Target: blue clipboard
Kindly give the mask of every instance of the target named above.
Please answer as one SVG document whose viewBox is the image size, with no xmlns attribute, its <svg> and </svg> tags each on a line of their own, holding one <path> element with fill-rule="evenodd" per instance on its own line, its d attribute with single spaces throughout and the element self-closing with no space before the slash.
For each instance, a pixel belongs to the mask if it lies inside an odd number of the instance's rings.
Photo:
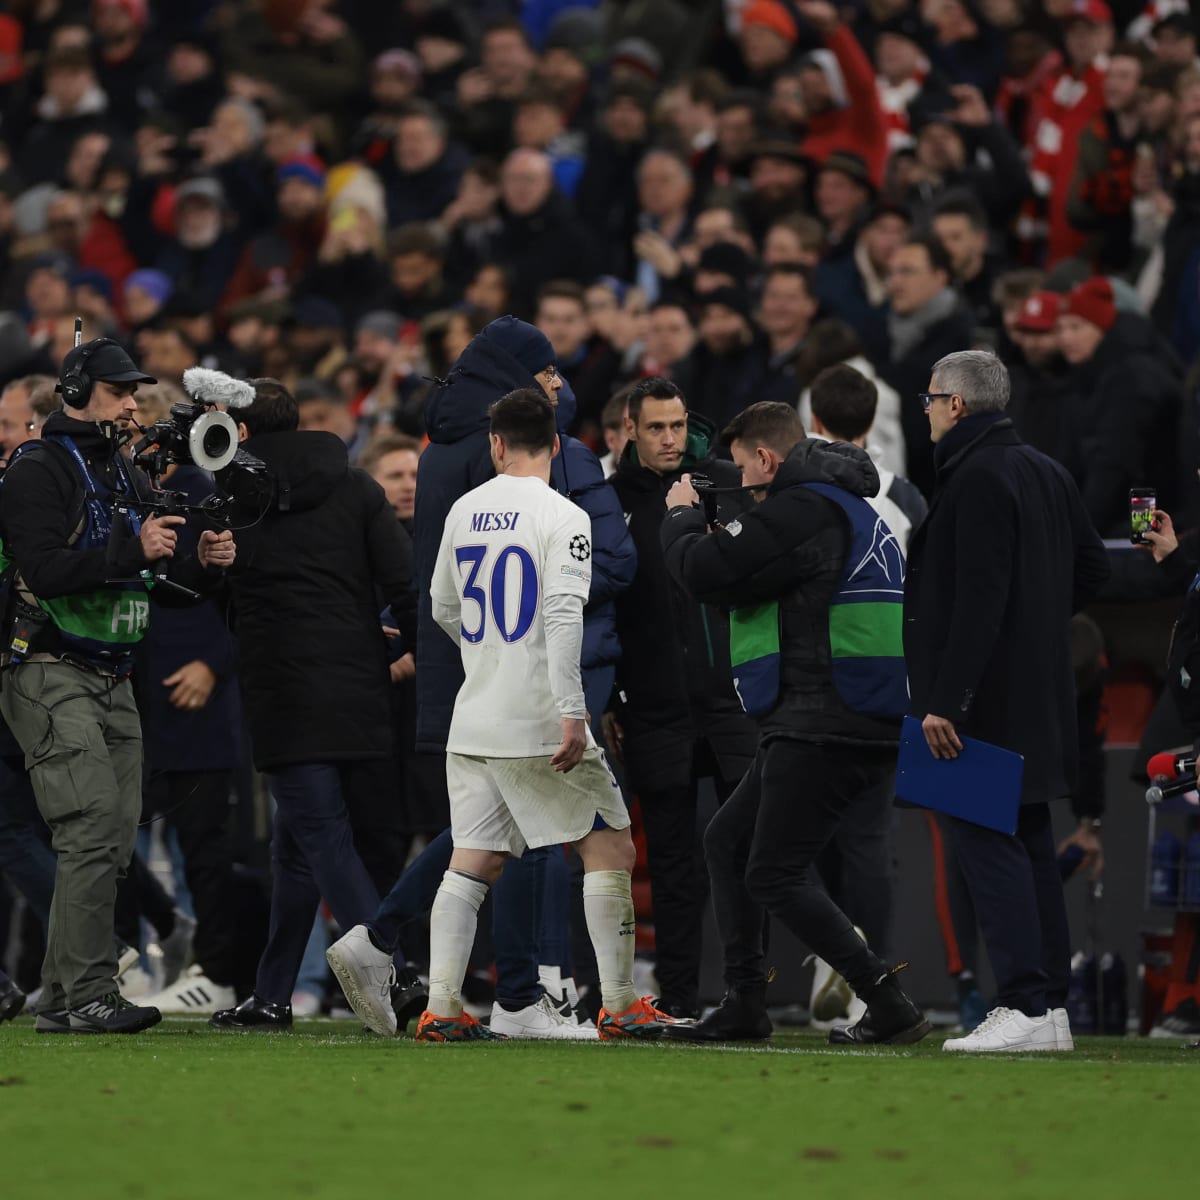
<svg viewBox="0 0 1200 1200">
<path fill-rule="evenodd" d="M 964 748 L 956 759 L 934 759 L 925 738 L 920 720 L 908 716 L 903 723 L 896 778 L 896 795 L 904 801 L 941 812 L 1012 836 L 1016 831 L 1021 795 L 1024 763 L 1022 756 L 978 740 L 959 736 Z"/>
</svg>

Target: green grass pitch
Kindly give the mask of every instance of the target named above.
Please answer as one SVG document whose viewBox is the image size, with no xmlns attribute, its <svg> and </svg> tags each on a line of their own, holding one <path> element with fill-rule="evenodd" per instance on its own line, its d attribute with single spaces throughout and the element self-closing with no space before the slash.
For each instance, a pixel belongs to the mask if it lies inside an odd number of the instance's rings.
<svg viewBox="0 0 1200 1200">
<path fill-rule="evenodd" d="M 26 1018 L 0 1029 L 0 1195 L 25 1200 L 134 1198 L 188 1200 L 217 1198 L 462 1196 L 539 1198 L 848 1197 L 1142 1198 L 1194 1192 L 1200 1122 L 1200 1053 L 1173 1041 L 1081 1039 L 1076 1054 L 959 1058 L 941 1052 L 939 1035 L 911 1049 L 835 1052 L 812 1033 L 779 1033 L 769 1048 L 511 1043 L 500 1045 L 433 1046 L 374 1038 L 352 1022 L 300 1021 L 292 1034 L 220 1034 L 197 1022 L 169 1019 L 148 1034 L 130 1038 L 38 1036 Z"/>
</svg>

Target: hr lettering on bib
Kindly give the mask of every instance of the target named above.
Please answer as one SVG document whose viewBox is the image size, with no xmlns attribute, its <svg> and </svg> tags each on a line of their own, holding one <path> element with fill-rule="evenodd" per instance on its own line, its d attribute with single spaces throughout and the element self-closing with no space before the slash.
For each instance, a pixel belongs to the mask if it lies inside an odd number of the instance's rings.
<svg viewBox="0 0 1200 1200">
<path fill-rule="evenodd" d="M 123 631 L 132 636 L 142 632 L 149 626 L 149 602 L 145 599 L 131 598 L 116 601 L 113 606 L 110 632 L 115 635 Z"/>
</svg>

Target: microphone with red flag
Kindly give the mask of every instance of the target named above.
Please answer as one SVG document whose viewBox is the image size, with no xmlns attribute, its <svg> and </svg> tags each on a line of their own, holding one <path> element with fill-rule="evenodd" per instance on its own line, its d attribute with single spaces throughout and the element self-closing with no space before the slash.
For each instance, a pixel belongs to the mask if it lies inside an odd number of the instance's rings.
<svg viewBox="0 0 1200 1200">
<path fill-rule="evenodd" d="M 1196 769 L 1198 760 L 1195 756 L 1177 755 L 1167 752 L 1161 752 L 1151 757 L 1146 766 L 1146 772 L 1152 782 L 1146 793 L 1147 804 L 1156 805 L 1170 797 L 1180 795 L 1196 789 L 1197 785 Z"/>
</svg>

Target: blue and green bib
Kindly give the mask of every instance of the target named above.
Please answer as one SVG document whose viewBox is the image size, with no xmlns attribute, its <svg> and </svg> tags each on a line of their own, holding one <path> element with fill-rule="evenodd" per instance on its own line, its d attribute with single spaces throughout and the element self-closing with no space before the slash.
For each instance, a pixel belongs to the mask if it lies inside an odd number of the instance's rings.
<svg viewBox="0 0 1200 1200">
<path fill-rule="evenodd" d="M 902 717 L 908 710 L 908 690 L 902 638 L 905 567 L 900 545 L 885 523 L 866 501 L 830 484 L 802 484 L 838 504 L 850 522 L 852 534 L 841 582 L 829 608 L 829 633 L 833 683 L 840 700 L 853 712 L 882 717 Z M 780 684 L 780 620 L 778 600 L 733 610 L 730 614 L 730 649 L 735 687 L 746 713 L 756 716 L 767 714 L 777 704 Z"/>
<path fill-rule="evenodd" d="M 154 584 L 150 571 L 142 571 L 137 578 L 106 584 L 86 592 L 74 593 L 52 599 L 28 597 L 48 613 L 56 629 L 60 651 L 122 672 L 131 664 L 133 652 L 148 628 L 150 616 L 148 593 Z M 82 523 L 69 544 L 71 550 L 80 551 L 107 547 L 112 525 L 113 490 L 103 486 L 92 475 L 72 439 L 62 434 L 43 437 L 42 444 L 56 442 L 68 455 L 84 489 L 85 505 Z M 123 460 L 117 460 L 118 489 L 125 495 L 135 495 L 134 486 Z M 132 535 L 140 533 L 141 519 L 133 512 L 128 518 Z M 0 541 L 0 571 L 13 565 Z M 39 442 L 29 442 L 18 451 L 39 446 Z"/>
</svg>

